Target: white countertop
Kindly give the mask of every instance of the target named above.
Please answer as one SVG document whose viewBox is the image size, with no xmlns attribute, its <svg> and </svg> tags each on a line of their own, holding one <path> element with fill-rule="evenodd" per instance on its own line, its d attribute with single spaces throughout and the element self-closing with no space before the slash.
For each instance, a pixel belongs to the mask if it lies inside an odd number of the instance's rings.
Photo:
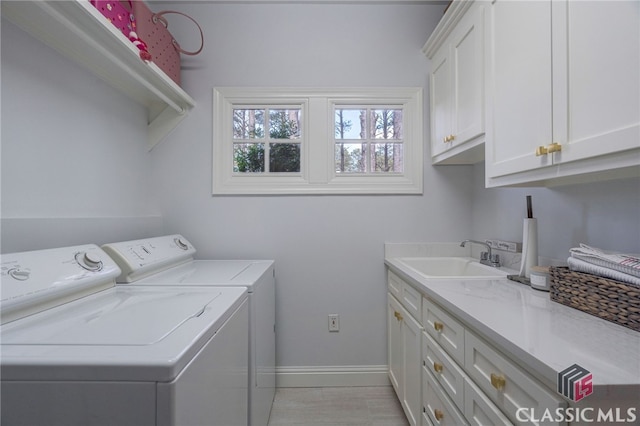
<svg viewBox="0 0 640 426">
<path fill-rule="evenodd" d="M 435 302 L 457 317 L 532 374 L 552 388 L 556 386 L 557 373 L 576 363 L 593 373 L 594 386 L 623 385 L 640 385 L 640 333 L 551 301 L 549 294 L 506 279 L 457 281 L 428 279 L 401 264 L 388 251 L 385 263 L 391 270 Z"/>
</svg>

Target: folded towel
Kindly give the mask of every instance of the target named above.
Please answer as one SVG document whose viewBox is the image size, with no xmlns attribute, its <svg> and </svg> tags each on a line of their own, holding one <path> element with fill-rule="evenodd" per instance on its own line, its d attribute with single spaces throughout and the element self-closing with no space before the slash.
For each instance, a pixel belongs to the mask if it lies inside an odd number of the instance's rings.
<svg viewBox="0 0 640 426">
<path fill-rule="evenodd" d="M 634 285 L 640 287 L 640 278 L 638 277 L 604 267 L 593 264 L 570 256 L 567 261 L 570 270 L 574 271 L 587 273 Z"/>
<path fill-rule="evenodd" d="M 571 257 L 596 265 L 611 269 L 640 278 L 640 255 L 634 254 L 628 254 L 606 251 L 596 248 L 591 247 L 585 244 L 580 244 L 580 248 L 570 248 Z"/>
</svg>

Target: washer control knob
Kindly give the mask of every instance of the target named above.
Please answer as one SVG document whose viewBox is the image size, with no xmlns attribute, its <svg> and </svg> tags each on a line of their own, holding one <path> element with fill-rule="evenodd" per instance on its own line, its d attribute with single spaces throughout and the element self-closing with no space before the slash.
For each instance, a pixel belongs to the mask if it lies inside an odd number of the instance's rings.
<svg viewBox="0 0 640 426">
<path fill-rule="evenodd" d="M 83 268 L 89 271 L 99 271 L 103 268 L 103 263 L 100 258 L 90 253 L 84 252 L 80 252 L 75 255 L 76 262 Z"/>
<path fill-rule="evenodd" d="M 30 272 L 26 270 L 24 270 L 17 268 L 13 268 L 8 271 L 9 275 L 13 278 L 19 281 L 23 281 L 27 280 L 30 276 Z"/>
<path fill-rule="evenodd" d="M 184 243 L 181 239 L 176 237 L 174 240 L 174 241 L 179 248 L 186 251 L 189 248 L 187 244 Z"/>
</svg>

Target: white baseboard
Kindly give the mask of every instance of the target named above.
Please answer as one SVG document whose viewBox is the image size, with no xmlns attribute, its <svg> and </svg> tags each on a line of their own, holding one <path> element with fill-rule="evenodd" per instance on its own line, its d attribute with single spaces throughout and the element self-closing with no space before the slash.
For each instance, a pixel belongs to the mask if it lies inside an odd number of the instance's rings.
<svg viewBox="0 0 640 426">
<path fill-rule="evenodd" d="M 388 369 L 388 365 L 373 365 L 369 366 L 320 366 L 298 367 L 276 367 L 276 387 L 337 387 L 360 386 L 389 386 Z"/>
</svg>

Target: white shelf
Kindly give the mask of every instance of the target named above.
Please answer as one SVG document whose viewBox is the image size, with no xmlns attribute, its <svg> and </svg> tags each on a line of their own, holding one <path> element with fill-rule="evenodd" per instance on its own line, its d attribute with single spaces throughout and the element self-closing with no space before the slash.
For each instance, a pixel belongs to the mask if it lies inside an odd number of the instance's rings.
<svg viewBox="0 0 640 426">
<path fill-rule="evenodd" d="M 46 44 L 85 67 L 114 87 L 148 109 L 148 145 L 150 150 L 179 123 L 195 105 L 195 101 L 153 62 L 146 63 L 139 58 L 139 50 L 115 27 L 111 24 L 86 0 L 46 1 L 3 1 L 1 7 L 3 16 Z"/>
</svg>

